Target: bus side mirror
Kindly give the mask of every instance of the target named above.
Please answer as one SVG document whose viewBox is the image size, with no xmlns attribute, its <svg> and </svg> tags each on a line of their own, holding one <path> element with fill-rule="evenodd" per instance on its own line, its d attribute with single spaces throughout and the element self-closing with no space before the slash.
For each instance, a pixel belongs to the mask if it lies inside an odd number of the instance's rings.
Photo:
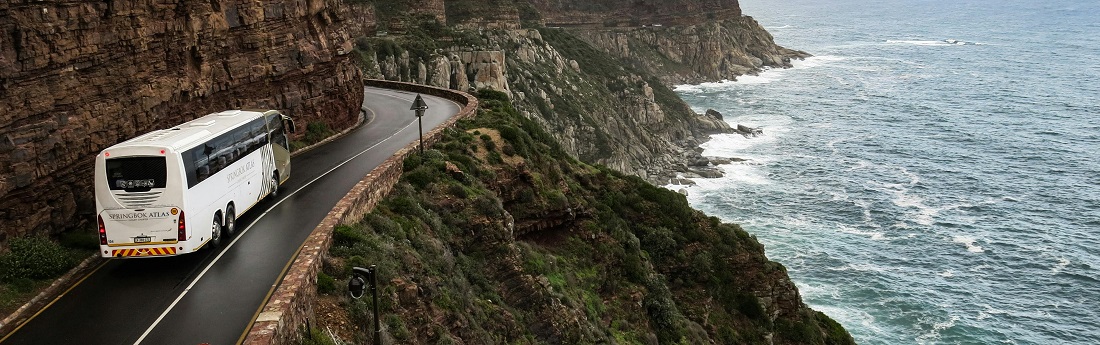
<svg viewBox="0 0 1100 345">
<path fill-rule="evenodd" d="M 289 133 L 294 134 L 296 133 L 296 128 L 295 123 L 293 119 L 285 115 L 281 115 L 282 119 L 285 123 L 285 127 L 287 128 Z"/>
</svg>

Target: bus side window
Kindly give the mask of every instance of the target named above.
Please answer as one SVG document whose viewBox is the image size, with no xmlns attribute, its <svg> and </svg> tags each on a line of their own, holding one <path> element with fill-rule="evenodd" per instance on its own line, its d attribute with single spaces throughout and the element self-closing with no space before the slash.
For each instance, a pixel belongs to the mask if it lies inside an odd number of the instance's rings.
<svg viewBox="0 0 1100 345">
<path fill-rule="evenodd" d="M 270 139 L 272 143 L 280 145 L 289 150 L 288 140 L 285 134 L 285 130 L 281 116 L 277 114 L 267 115 L 268 126 L 271 130 Z"/>
<path fill-rule="evenodd" d="M 209 167 L 204 165 L 204 166 L 199 167 L 197 170 L 197 181 L 200 182 L 204 180 L 210 176 L 210 169 Z"/>
</svg>

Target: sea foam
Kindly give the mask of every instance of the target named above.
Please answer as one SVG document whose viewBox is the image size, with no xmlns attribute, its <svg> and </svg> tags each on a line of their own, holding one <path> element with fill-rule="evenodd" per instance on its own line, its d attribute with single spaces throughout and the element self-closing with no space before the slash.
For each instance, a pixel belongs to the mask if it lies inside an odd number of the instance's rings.
<svg viewBox="0 0 1100 345">
<path fill-rule="evenodd" d="M 964 244 L 966 247 L 968 252 L 977 253 L 981 253 L 985 251 L 981 246 L 975 245 L 976 239 L 968 236 L 956 236 L 952 239 L 954 243 Z"/>
</svg>

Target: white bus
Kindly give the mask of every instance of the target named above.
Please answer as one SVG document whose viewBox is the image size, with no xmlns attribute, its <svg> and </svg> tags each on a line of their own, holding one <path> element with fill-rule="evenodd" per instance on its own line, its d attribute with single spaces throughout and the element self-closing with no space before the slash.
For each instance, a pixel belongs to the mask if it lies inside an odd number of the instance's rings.
<svg viewBox="0 0 1100 345">
<path fill-rule="evenodd" d="M 291 175 L 290 156 L 286 129 L 294 130 L 289 118 L 274 110 L 258 111 L 230 110 L 204 116 L 172 128 L 153 131 L 107 148 L 98 155 L 95 162 L 95 196 L 101 256 L 116 258 L 169 256 L 191 253 L 207 245 L 215 246 L 236 231 L 236 219 L 266 196 L 275 195 L 279 187 Z"/>
</svg>

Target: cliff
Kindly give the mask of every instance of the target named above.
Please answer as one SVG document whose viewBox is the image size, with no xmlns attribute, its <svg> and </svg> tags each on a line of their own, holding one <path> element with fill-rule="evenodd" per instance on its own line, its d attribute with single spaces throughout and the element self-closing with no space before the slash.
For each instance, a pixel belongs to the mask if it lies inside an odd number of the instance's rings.
<svg viewBox="0 0 1100 345">
<path fill-rule="evenodd" d="M 633 27 L 657 25 L 669 26 L 694 25 L 709 21 L 740 18 L 742 13 L 737 0 L 605 0 L 601 1 L 579 0 L 528 0 L 525 2 L 536 8 L 545 26 L 592 27 Z"/>
<path fill-rule="evenodd" d="M 372 29 L 374 12 L 368 7 L 347 5 L 345 1 L 282 1 L 184 0 L 170 3 L 146 0 L 91 2 L 51 1 L 0 2 L 0 239 L 18 235 L 52 233 L 68 228 L 89 228 L 94 208 L 91 182 L 93 157 L 108 146 L 150 130 L 168 127 L 205 114 L 229 108 L 274 108 L 294 117 L 301 128 L 316 121 L 338 129 L 355 123 L 361 99 L 361 73 L 346 54 L 352 50 L 352 39 Z"/>
<path fill-rule="evenodd" d="M 809 57 L 808 53 L 789 49 L 776 45 L 772 36 L 751 17 L 745 16 L 678 26 L 651 26 L 643 27 L 575 30 L 576 34 L 587 42 L 616 57 L 625 63 L 658 76 L 667 85 L 723 80 L 734 80 L 740 75 L 755 74 L 765 68 L 791 68 L 791 60 Z"/>
<path fill-rule="evenodd" d="M 344 340 L 362 343 L 371 331 L 361 326 L 373 324 L 370 299 L 348 300 L 341 280 L 356 266 L 378 265 L 383 343 L 511 344 L 678 343 L 853 344 L 851 337 L 836 322 L 802 304 L 799 294 L 782 265 L 767 260 L 761 244 L 737 225 L 725 224 L 690 208 L 683 196 L 603 167 L 589 165 L 571 158 L 539 125 L 517 113 L 502 92 L 483 91 L 478 94 L 482 107 L 476 119 L 461 121 L 424 155 L 406 157 L 401 181 L 360 224 L 335 228 L 330 254 L 318 276 L 319 301 L 315 337 L 328 337 L 318 330 L 328 330 Z"/>
</svg>

